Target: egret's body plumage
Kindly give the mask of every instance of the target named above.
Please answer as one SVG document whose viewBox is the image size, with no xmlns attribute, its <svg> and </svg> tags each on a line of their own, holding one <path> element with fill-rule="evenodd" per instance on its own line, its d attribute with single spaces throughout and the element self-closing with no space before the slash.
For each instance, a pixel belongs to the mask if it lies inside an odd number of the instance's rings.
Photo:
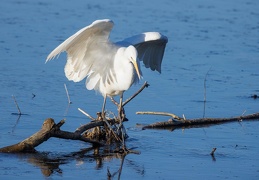
<svg viewBox="0 0 259 180">
<path fill-rule="evenodd" d="M 90 25 L 80 30 L 62 43 L 49 54 L 46 61 L 53 59 L 63 51 L 67 51 L 67 62 L 65 68 L 65 74 L 68 79 L 73 81 L 78 82 L 86 78 L 86 88 L 89 90 L 95 90 L 100 92 L 104 97 L 108 96 L 112 97 L 118 95 L 122 96 L 123 92 L 130 88 L 131 85 L 139 80 L 142 75 L 139 65 L 139 60 L 143 60 L 145 67 L 161 72 L 161 64 L 165 48 L 168 38 L 157 32 L 148 32 L 137 35 L 116 43 L 112 43 L 109 39 L 109 35 L 114 23 L 108 19 L 94 21 L 91 25 Z"/>
</svg>

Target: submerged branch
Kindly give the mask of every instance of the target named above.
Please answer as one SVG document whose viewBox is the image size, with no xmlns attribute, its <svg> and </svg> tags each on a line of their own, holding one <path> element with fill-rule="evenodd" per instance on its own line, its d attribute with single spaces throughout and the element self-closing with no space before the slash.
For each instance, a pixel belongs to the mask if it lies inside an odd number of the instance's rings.
<svg viewBox="0 0 259 180">
<path fill-rule="evenodd" d="M 208 125 L 222 123 L 237 121 L 248 120 L 259 119 L 259 113 L 256 113 L 247 115 L 243 116 L 240 116 L 228 118 L 207 118 L 191 119 L 179 120 L 176 118 L 169 119 L 168 121 L 158 122 L 144 126 L 143 129 L 160 128 L 177 128 L 189 126 L 202 125 Z M 158 114 L 160 113 L 152 112 L 154 113 L 137 112 L 137 114 Z M 176 117 L 178 117 L 177 115 Z"/>
</svg>

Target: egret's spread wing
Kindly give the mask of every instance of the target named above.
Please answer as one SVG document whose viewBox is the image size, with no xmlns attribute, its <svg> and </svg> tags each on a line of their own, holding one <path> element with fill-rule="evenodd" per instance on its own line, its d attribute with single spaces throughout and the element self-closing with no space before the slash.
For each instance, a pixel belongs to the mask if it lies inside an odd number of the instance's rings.
<svg viewBox="0 0 259 180">
<path fill-rule="evenodd" d="M 145 67 L 149 68 L 154 71 L 155 70 L 156 70 L 161 73 L 161 66 L 162 60 L 164 53 L 165 48 L 168 41 L 167 37 L 158 32 L 147 32 L 122 40 L 124 41 L 118 42 L 118 44 L 125 45 L 130 45 L 128 44 L 134 45 L 138 52 L 138 54 L 139 60 L 143 60 Z"/>
<path fill-rule="evenodd" d="M 46 62 L 54 58 L 62 52 L 65 51 L 67 52 L 67 62 L 65 68 L 65 73 L 67 78 L 76 82 L 80 81 L 89 75 L 87 81 L 87 85 L 89 89 L 93 89 L 98 81 L 99 81 L 102 74 L 111 70 L 109 68 L 113 65 L 111 61 L 113 59 L 114 53 L 112 53 L 113 47 L 109 41 L 109 35 L 111 30 L 113 26 L 113 21 L 106 19 L 104 20 L 98 20 L 94 22 L 90 25 L 80 30 L 66 40 L 51 52 L 48 56 Z"/>
</svg>

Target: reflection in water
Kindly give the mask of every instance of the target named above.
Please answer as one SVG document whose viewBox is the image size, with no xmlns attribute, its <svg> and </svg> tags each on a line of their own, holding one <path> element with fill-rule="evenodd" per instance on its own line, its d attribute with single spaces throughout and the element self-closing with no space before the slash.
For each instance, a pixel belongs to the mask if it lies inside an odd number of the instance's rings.
<svg viewBox="0 0 259 180">
<path fill-rule="evenodd" d="M 21 115 L 18 115 L 18 117 L 15 124 L 12 129 L 12 132 L 13 134 L 15 130 L 17 125 L 18 125 Z"/>
<path fill-rule="evenodd" d="M 64 116 L 65 118 L 68 114 L 71 103 L 68 103 L 67 107 L 64 114 Z"/>
<path fill-rule="evenodd" d="M 109 171 L 111 170 L 107 166 L 107 179 L 115 178 L 113 177 L 117 176 L 119 180 L 123 169 L 123 165 L 127 154 L 125 153 L 115 153 L 111 151 L 109 146 L 105 147 L 92 147 L 83 149 L 79 151 L 66 154 L 51 154 L 47 152 L 40 152 L 24 154 L 25 153 L 17 154 L 19 158 L 24 159 L 29 163 L 40 168 L 42 173 L 46 178 L 54 174 L 62 175 L 63 171 L 60 165 L 66 164 L 76 159 L 78 165 L 82 164 L 85 162 L 96 162 L 95 170 L 99 170 L 103 169 L 104 162 L 108 162 L 114 159 L 120 159 L 120 166 L 118 170 L 114 172 Z M 130 160 L 126 160 L 128 166 L 133 167 L 137 174 L 144 175 L 144 167 L 138 165 Z"/>
<path fill-rule="evenodd" d="M 62 174 L 62 170 L 59 167 L 60 164 L 64 164 L 66 163 L 64 159 L 60 158 L 49 158 L 47 154 L 38 154 L 38 153 L 34 155 L 36 156 L 31 156 L 28 158 L 28 162 L 40 168 L 43 175 L 47 177 L 56 172 L 59 174 Z"/>
<path fill-rule="evenodd" d="M 212 161 L 214 161 L 215 163 L 216 159 L 214 155 L 211 155 Z"/>
<path fill-rule="evenodd" d="M 109 180 L 114 177 L 114 176 L 118 174 L 118 178 L 119 180 L 121 175 L 124 162 L 124 161 L 126 154 L 122 154 L 120 158 L 121 159 L 120 168 L 118 169 L 119 170 L 113 173 L 110 172 L 109 168 L 107 168 L 107 174 L 108 180 Z"/>
<path fill-rule="evenodd" d="M 61 157 L 57 156 L 55 157 L 51 157 L 50 158 L 49 153 L 43 152 L 41 153 L 38 152 L 34 153 L 18 153 L 17 156 L 22 159 L 26 159 L 29 163 L 34 165 L 35 166 L 40 168 L 43 175 L 47 177 L 53 174 L 54 173 L 62 174 L 62 170 L 58 167 L 62 164 L 66 164 L 68 160 L 65 156 Z"/>
<path fill-rule="evenodd" d="M 90 114 L 94 114 L 99 107 L 97 103 L 102 101 L 93 93 L 89 93 L 82 89 L 84 83 L 68 87 L 72 102 L 69 111 L 65 112 L 67 101 L 63 84 L 68 82 L 62 75 L 65 56 L 51 65 L 44 65 L 47 52 L 76 29 L 99 17 L 112 17 L 116 18 L 115 30 L 126 22 L 129 26 L 124 26 L 122 32 L 110 34 L 114 40 L 119 40 L 126 34 L 133 34 L 146 30 L 162 30 L 170 39 L 165 53 L 162 74 L 158 76 L 146 70 L 144 80 L 148 80 L 151 86 L 128 107 L 130 121 L 126 126 L 135 128 L 135 123 L 149 124 L 158 120 L 154 118 L 141 118 L 133 113 L 140 110 L 165 111 L 183 114 L 190 118 L 199 118 L 203 116 L 204 79 L 208 69 L 212 67 L 206 79 L 206 116 L 225 117 L 241 115 L 244 110 L 251 114 L 258 111 L 259 80 L 258 61 L 259 44 L 258 37 L 259 21 L 258 6 L 259 1 L 246 0 L 232 1 L 181 1 L 156 1 L 152 0 L 147 3 L 140 1 L 103 1 L 67 1 L 63 4 L 59 1 L 25 0 L 1 1 L 0 31 L 2 35 L 0 42 L 0 48 L 2 63 L 0 67 L 1 93 L 0 92 L 1 126 L 0 138 L 2 145 L 8 144 L 26 133 L 33 134 L 37 128 L 38 120 L 53 116 L 59 118 L 65 114 L 66 118 L 79 120 L 77 123 L 85 122 L 74 107 L 87 107 Z M 142 172 L 146 174 L 138 179 L 175 179 L 259 179 L 258 157 L 258 122 L 242 122 L 243 128 L 238 127 L 235 123 L 218 126 L 212 126 L 203 130 L 185 127 L 185 134 L 178 130 L 171 132 L 158 130 L 138 131 L 131 130 L 129 136 L 137 139 L 133 144 L 137 144 L 139 150 L 145 152 L 133 162 L 127 160 L 132 156 L 126 156 L 123 165 L 122 176 L 127 174 L 128 179 L 137 179 Z M 0 159 L 0 179 L 42 179 L 42 174 L 30 167 L 37 163 L 39 168 L 50 172 L 50 178 L 60 176 L 70 179 L 66 176 L 76 175 L 78 179 L 86 179 L 85 172 L 77 169 L 73 163 L 84 162 L 88 169 L 89 179 L 93 179 L 102 174 L 102 179 L 106 178 L 107 166 L 109 166 L 111 175 L 120 168 L 116 164 L 120 158 L 107 162 L 112 155 L 100 148 L 98 153 L 94 154 L 93 150 L 75 156 L 56 153 L 19 154 L 23 162 L 11 155 L 3 155 Z M 22 111 L 27 112 L 30 116 L 21 117 L 19 124 L 14 126 L 18 116 L 10 116 L 15 105 L 9 96 L 15 94 Z M 212 147 L 218 147 L 216 154 L 217 162 L 213 161 L 207 156 Z M 233 149 L 235 144 L 248 148 Z M 130 168 L 136 174 L 130 174 L 126 171 Z M 198 155 L 193 154 L 193 149 L 199 151 Z M 37 95 L 32 101 L 32 92 Z M 55 39 L 51 38 L 58 33 Z M 133 87 L 132 92 L 137 88 Z"/>
</svg>

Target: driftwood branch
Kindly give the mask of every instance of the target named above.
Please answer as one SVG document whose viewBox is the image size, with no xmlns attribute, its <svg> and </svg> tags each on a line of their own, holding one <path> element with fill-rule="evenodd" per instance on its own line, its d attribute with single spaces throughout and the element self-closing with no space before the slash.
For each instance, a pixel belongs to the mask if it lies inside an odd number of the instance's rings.
<svg viewBox="0 0 259 180">
<path fill-rule="evenodd" d="M 88 126 L 85 126 L 81 127 L 74 132 L 63 131 L 59 129 L 65 122 L 65 120 L 61 120 L 60 122 L 56 124 L 52 118 L 47 118 L 44 122 L 41 129 L 37 132 L 28 138 L 16 144 L 0 148 L 0 152 L 8 153 L 25 152 L 36 152 L 35 147 L 36 147 L 45 141 L 52 137 L 67 139 L 84 141 L 85 142 L 91 143 L 94 145 L 101 145 L 101 143 L 89 139 L 82 135 L 82 133 L 88 129 L 101 125 L 103 125 L 103 121 L 102 124 L 100 122 L 88 124 Z"/>
<path fill-rule="evenodd" d="M 145 82 L 142 86 L 136 93 L 126 100 L 124 101 L 126 102 L 123 102 L 122 106 L 124 106 L 128 103 L 133 99 L 146 88 L 150 85 L 146 82 L 148 81 L 145 81 Z"/>
<path fill-rule="evenodd" d="M 154 112 L 148 111 L 144 112 L 140 111 L 142 112 L 136 112 L 136 114 L 143 114 L 154 115 L 158 115 L 169 116 L 173 118 L 174 119 L 180 120 L 184 120 L 185 119 L 181 118 L 178 116 L 174 114 L 165 112 Z"/>
<path fill-rule="evenodd" d="M 148 81 L 145 81 L 141 88 L 134 94 L 123 102 L 122 105 L 123 107 L 127 104 L 133 99 L 146 88 L 150 85 L 146 82 Z M 119 106 L 119 103 L 112 97 L 110 97 L 111 101 L 117 106 Z"/>
<path fill-rule="evenodd" d="M 177 128 L 194 126 L 201 125 L 208 125 L 222 123 L 237 121 L 248 120 L 254 120 L 258 119 L 259 121 L 259 113 L 257 113 L 228 118 L 208 118 L 190 119 L 186 119 L 180 118 L 173 114 L 169 113 L 167 114 L 173 117 L 167 121 L 159 122 L 158 122 L 144 126 L 143 125 L 143 129 L 160 128 Z M 161 112 L 137 112 L 137 114 L 144 114 L 161 115 Z M 162 113 L 162 115 L 166 115 L 164 114 Z"/>
</svg>

